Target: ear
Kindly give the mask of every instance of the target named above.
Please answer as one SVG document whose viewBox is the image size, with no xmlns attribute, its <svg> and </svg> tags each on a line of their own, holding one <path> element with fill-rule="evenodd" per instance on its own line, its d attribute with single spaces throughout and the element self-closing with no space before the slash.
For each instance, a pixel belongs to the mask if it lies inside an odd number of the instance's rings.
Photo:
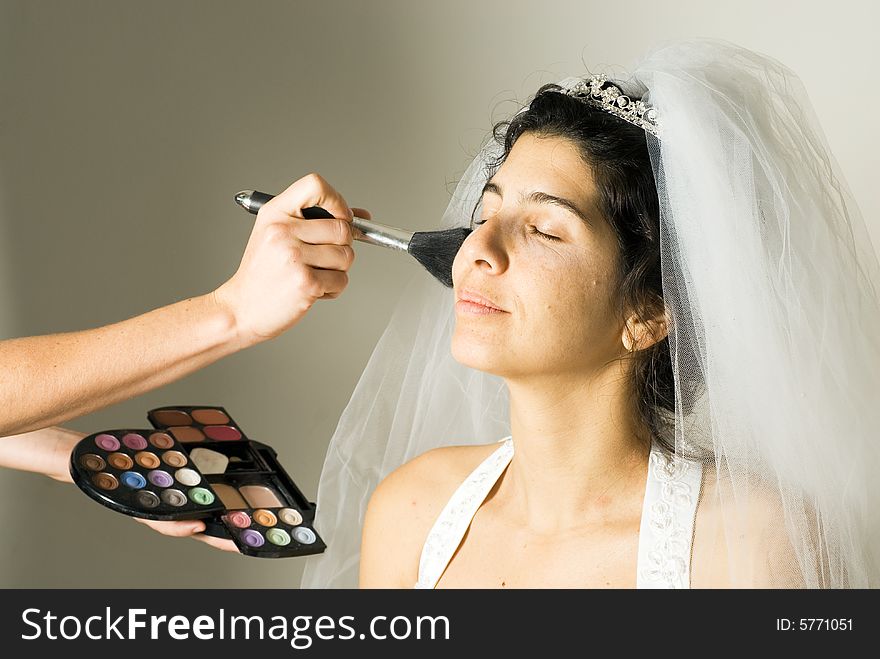
<svg viewBox="0 0 880 659">
<path fill-rule="evenodd" d="M 664 313 L 641 322 L 634 316 L 630 316 L 626 321 L 622 335 L 622 342 L 627 352 L 633 352 L 643 350 L 662 340 L 668 334 L 668 318 L 664 308 Z"/>
</svg>

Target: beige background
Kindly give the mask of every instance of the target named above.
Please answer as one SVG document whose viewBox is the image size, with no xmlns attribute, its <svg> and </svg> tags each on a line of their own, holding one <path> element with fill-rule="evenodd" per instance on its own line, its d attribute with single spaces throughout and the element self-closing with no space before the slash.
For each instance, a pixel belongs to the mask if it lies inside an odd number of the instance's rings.
<svg viewBox="0 0 880 659">
<path fill-rule="evenodd" d="M 880 202 L 874 180 L 880 137 L 876 116 L 880 98 L 876 83 L 878 5 L 868 0 L 825 2 L 770 1 L 481 1 L 161 2 L 0 0 L 0 338 L 80 329 L 112 322 L 215 288 L 236 269 L 252 220 L 231 202 L 235 191 L 250 187 L 276 192 L 313 169 L 329 180 L 353 206 L 369 207 L 377 221 L 420 230 L 435 228 L 456 181 L 490 126 L 543 83 L 590 69 L 622 73 L 656 40 L 692 36 L 718 36 L 774 56 L 800 73 L 875 240 L 880 245 Z M 326 445 L 407 278 L 426 275 L 407 256 L 359 244 L 349 287 L 340 300 L 319 303 L 305 320 L 279 339 L 237 354 L 177 383 L 70 423 L 81 431 L 146 424 L 146 409 L 172 403 L 224 404 L 251 436 L 271 444 L 306 495 L 314 498 Z M 193 541 L 164 538 L 87 500 L 78 490 L 43 477 L 0 470 L 0 587 L 269 587 L 298 585 L 302 564 L 298 559 L 264 561 L 218 552 Z"/>
</svg>

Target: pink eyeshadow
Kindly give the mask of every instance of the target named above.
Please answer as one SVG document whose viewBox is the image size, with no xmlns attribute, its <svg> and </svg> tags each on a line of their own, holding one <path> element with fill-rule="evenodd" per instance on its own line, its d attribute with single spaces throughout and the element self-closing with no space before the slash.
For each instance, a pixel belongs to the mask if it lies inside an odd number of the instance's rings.
<svg viewBox="0 0 880 659">
<path fill-rule="evenodd" d="M 133 450 L 144 450 L 147 446 L 147 441 L 142 435 L 135 433 L 130 433 L 125 435 L 122 439 L 123 444 L 127 447 Z"/>
</svg>

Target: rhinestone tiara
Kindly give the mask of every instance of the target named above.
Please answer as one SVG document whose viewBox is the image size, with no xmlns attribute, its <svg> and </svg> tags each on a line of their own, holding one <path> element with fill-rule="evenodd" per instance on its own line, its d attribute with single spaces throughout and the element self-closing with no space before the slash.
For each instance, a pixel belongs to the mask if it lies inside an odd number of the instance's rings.
<svg viewBox="0 0 880 659">
<path fill-rule="evenodd" d="M 560 83 L 566 94 L 612 114 L 656 136 L 660 136 L 660 126 L 658 122 L 656 109 L 647 105 L 641 100 L 633 101 L 614 84 L 609 82 L 605 74 L 596 74 L 586 80 L 578 79 L 571 84 Z"/>
</svg>

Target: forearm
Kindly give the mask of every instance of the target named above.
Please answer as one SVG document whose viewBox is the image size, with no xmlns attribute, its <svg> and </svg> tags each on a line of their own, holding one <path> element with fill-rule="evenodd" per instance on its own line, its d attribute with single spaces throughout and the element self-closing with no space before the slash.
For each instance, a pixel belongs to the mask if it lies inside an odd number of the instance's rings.
<svg viewBox="0 0 880 659">
<path fill-rule="evenodd" d="M 0 467 L 5 467 L 44 474 L 61 481 L 71 482 L 68 465 L 70 454 L 74 446 L 84 435 L 79 432 L 57 427 L 52 427 L 31 432 L 0 438 Z"/>
<path fill-rule="evenodd" d="M 0 341 L 0 437 L 55 425 L 140 394 L 178 379 L 244 347 L 238 338 L 234 316 L 210 294 L 185 300 L 118 323 L 89 330 Z"/>
</svg>

